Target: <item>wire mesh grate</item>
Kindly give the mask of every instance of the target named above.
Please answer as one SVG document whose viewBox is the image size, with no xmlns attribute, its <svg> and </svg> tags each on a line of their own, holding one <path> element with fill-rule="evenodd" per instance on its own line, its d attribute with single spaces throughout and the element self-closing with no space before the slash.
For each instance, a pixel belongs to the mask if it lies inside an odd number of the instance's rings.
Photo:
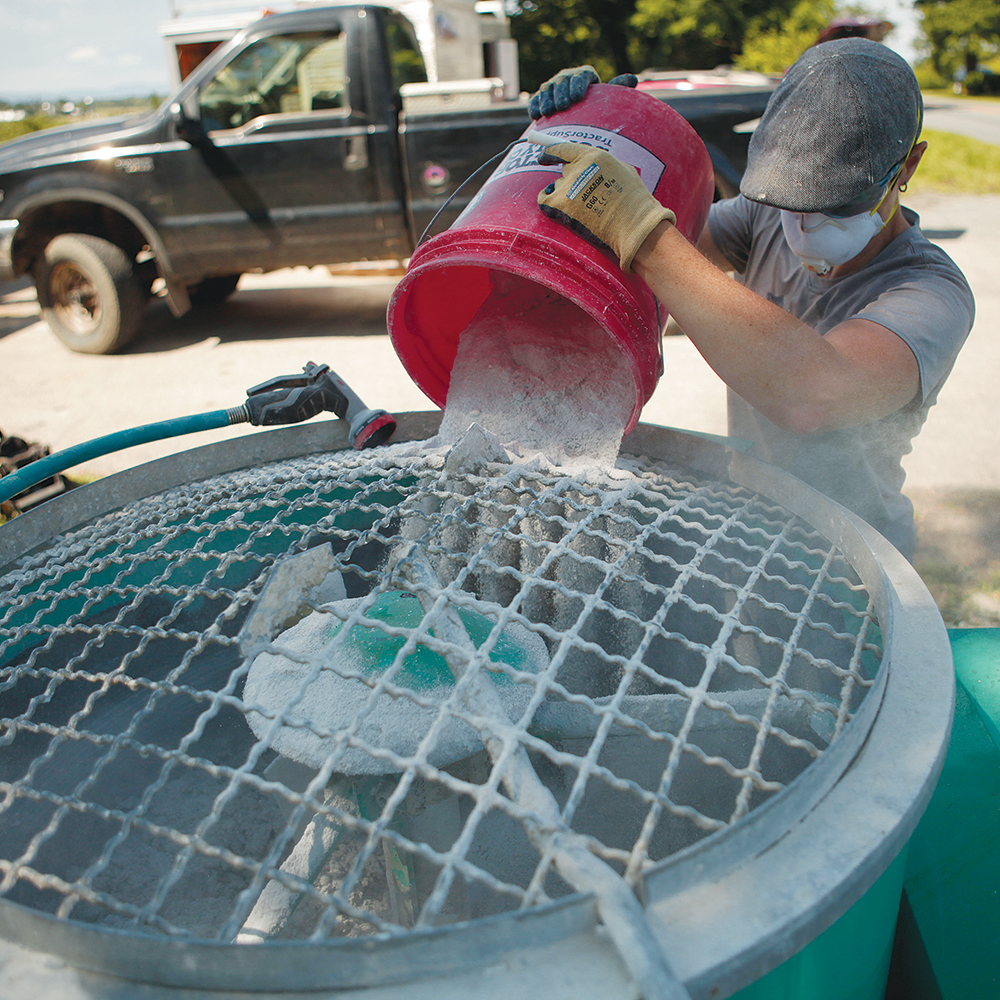
<svg viewBox="0 0 1000 1000">
<path fill-rule="evenodd" d="M 297 459 L 177 487 L 97 519 L 26 556 L 3 578 L 0 614 L 0 896 L 60 918 L 128 931 L 244 943 L 400 934 L 530 907 L 615 877 L 636 890 L 649 868 L 732 826 L 784 790 L 838 738 L 871 687 L 882 657 L 881 636 L 871 597 L 837 547 L 780 506 L 733 484 L 644 459 L 583 479 L 531 465 L 458 467 L 444 456 L 391 449 Z"/>
</svg>

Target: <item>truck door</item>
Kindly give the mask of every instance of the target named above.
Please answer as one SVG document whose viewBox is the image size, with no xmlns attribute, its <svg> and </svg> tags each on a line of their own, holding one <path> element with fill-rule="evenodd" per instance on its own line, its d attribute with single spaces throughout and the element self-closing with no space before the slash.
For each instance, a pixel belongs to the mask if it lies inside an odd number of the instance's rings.
<svg viewBox="0 0 1000 1000">
<path fill-rule="evenodd" d="M 196 99 L 203 137 L 176 153 L 169 197 L 172 218 L 162 220 L 173 233 L 171 241 L 210 271 L 232 271 L 351 260 L 393 253 L 393 239 L 384 230 L 370 159 L 378 154 L 377 129 L 370 129 L 367 115 L 350 106 L 347 33 L 334 29 L 274 35 L 251 41 L 198 88 Z"/>
</svg>

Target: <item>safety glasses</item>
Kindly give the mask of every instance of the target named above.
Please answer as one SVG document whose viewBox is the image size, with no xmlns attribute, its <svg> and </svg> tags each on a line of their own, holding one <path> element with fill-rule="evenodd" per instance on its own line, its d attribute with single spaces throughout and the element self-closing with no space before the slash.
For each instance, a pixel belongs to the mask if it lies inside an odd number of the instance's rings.
<svg viewBox="0 0 1000 1000">
<path fill-rule="evenodd" d="M 892 166 L 883 178 L 868 187 L 848 202 L 834 208 L 824 210 L 822 214 L 835 218 L 845 218 L 876 210 L 880 205 L 903 169 L 916 144 L 920 134 L 919 124 L 917 132 L 906 154 Z M 920 123 L 922 126 L 922 114 Z"/>
<path fill-rule="evenodd" d="M 908 152 L 906 157 L 894 164 L 890 170 L 882 179 L 866 188 L 852 200 L 834 208 L 824 210 L 822 214 L 835 218 L 845 218 L 876 210 L 881 204 L 902 170 L 909 155 Z"/>
</svg>

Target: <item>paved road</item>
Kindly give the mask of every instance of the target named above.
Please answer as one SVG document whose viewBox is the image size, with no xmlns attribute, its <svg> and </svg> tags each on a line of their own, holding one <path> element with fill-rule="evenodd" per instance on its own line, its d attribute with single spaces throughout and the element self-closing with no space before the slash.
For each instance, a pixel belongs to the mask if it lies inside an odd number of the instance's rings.
<svg viewBox="0 0 1000 1000">
<path fill-rule="evenodd" d="M 947 131 L 962 135 L 1000 146 L 1000 103 L 978 102 L 965 99 L 950 100 L 943 98 L 933 98 L 926 102 L 924 125 L 927 129 Z"/>
<path fill-rule="evenodd" d="M 309 360 L 328 362 L 369 405 L 397 411 L 432 408 L 403 370 L 385 334 L 385 308 L 397 278 L 331 276 L 323 267 L 245 276 L 231 300 L 221 307 L 175 320 L 161 303 L 152 308 L 148 332 L 120 356 L 95 357 L 73 354 L 60 345 L 39 318 L 31 286 L 0 288 L 0 429 L 49 444 L 55 450 L 125 427 L 240 404 L 247 388 L 274 375 L 297 371 Z M 1000 487 L 1000 448 L 997 444 L 997 374 L 1000 370 L 1000 290 L 995 263 L 1000 257 L 1000 197 L 909 196 L 908 203 L 921 213 L 924 229 L 963 267 L 976 293 L 978 316 L 971 338 L 906 464 L 912 488 Z M 664 342 L 666 372 L 642 417 L 651 423 L 725 434 L 725 394 L 723 385 L 684 337 L 667 337 Z M 248 432 L 246 427 L 205 433 L 131 449 L 91 462 L 85 471 L 103 475 L 189 446 Z"/>
</svg>

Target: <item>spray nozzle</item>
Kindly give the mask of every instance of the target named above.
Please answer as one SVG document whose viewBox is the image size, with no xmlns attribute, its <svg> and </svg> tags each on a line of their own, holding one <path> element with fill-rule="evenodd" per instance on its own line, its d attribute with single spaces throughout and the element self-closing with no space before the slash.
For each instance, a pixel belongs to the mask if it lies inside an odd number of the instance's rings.
<svg viewBox="0 0 1000 1000">
<path fill-rule="evenodd" d="M 350 436 L 353 447 L 358 450 L 384 443 L 395 430 L 396 422 L 386 411 L 369 409 L 341 378 L 326 365 L 309 362 L 300 374 L 275 377 L 249 389 L 244 407 L 250 422 L 256 426 L 270 426 L 300 422 L 325 411 L 331 412 L 350 423 Z"/>
</svg>

